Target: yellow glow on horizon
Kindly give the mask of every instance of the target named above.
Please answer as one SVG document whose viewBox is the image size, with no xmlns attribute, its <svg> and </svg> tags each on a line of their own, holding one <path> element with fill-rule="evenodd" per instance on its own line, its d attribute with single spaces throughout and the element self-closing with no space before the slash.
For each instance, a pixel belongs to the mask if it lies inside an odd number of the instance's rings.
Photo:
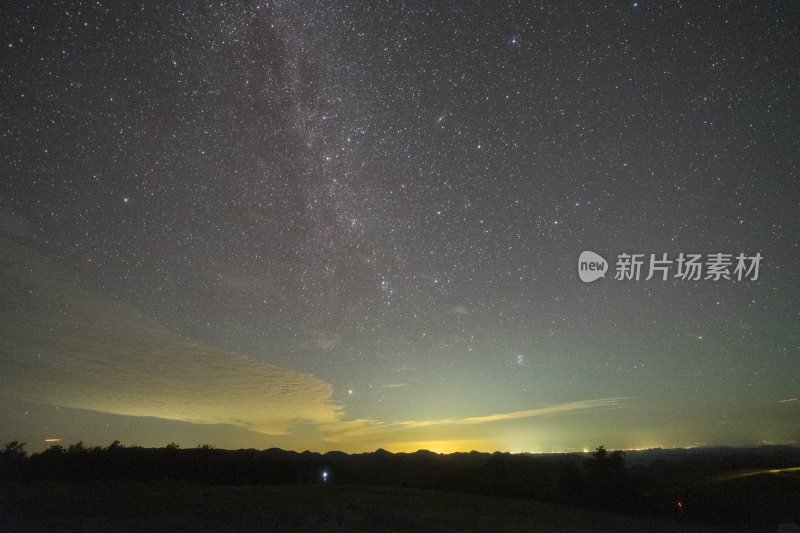
<svg viewBox="0 0 800 533">
<path fill-rule="evenodd" d="M 489 449 L 497 449 L 497 442 L 491 439 L 465 439 L 463 440 L 440 440 L 399 442 L 387 443 L 385 449 L 393 453 L 411 453 L 421 450 L 427 450 L 432 452 L 445 454 L 449 453 L 479 451 Z"/>
</svg>

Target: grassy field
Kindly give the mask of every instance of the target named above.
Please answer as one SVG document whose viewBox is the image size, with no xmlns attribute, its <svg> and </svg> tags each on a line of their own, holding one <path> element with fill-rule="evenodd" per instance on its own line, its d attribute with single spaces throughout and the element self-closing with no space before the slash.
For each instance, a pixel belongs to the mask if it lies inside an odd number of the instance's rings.
<svg viewBox="0 0 800 533">
<path fill-rule="evenodd" d="M 57 483 L 17 484 L 0 486 L 0 531 L 79 531 L 84 532 L 139 531 L 309 531 L 325 532 L 346 531 L 496 531 L 627 532 L 722 531 L 713 529 L 690 528 L 679 523 L 665 524 L 618 515 L 596 513 L 536 502 L 421 490 L 350 486 L 293 485 L 281 486 L 202 486 L 174 483 L 148 484 L 106 481 L 81 484 Z"/>
</svg>

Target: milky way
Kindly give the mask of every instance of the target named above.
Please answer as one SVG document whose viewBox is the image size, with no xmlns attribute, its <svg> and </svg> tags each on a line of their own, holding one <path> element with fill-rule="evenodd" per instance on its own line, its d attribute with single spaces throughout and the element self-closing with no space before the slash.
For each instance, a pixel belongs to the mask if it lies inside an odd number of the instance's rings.
<svg viewBox="0 0 800 533">
<path fill-rule="evenodd" d="M 0 8 L 0 240 L 3 248 L 0 293 L 0 393 L 7 403 L 0 414 L 0 434 L 39 445 L 46 438 L 194 445 L 203 440 L 226 446 L 363 450 L 416 448 L 539 451 L 608 447 L 676 446 L 800 441 L 800 308 L 797 265 L 800 258 L 798 7 L 774 2 L 739 5 L 618 3 L 428 5 L 409 2 L 236 2 L 215 3 L 15 2 Z M 762 254 L 759 279 L 687 279 L 614 280 L 616 257 L 635 253 L 675 258 L 682 254 Z M 607 277 L 587 284 L 578 279 L 577 257 L 589 249 L 610 262 Z"/>
</svg>

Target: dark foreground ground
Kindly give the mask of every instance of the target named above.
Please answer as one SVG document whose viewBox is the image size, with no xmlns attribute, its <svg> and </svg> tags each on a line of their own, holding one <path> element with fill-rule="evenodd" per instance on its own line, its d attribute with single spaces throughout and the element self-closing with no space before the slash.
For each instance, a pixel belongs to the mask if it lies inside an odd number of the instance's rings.
<svg viewBox="0 0 800 533">
<path fill-rule="evenodd" d="M 93 532 L 128 531 L 348 531 L 515 531 L 608 532 L 747 531 L 696 527 L 681 524 L 678 516 L 672 524 L 619 515 L 599 513 L 532 501 L 458 494 L 444 491 L 354 486 L 291 485 L 277 486 L 205 486 L 181 483 L 146 483 L 115 481 L 95 481 L 82 483 L 5 483 L 0 489 L 0 531 L 70 531 Z"/>
</svg>

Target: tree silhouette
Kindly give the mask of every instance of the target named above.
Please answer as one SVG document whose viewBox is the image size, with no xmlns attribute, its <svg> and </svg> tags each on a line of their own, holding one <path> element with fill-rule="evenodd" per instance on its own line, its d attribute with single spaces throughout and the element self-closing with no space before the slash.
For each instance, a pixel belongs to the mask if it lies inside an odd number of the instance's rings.
<svg viewBox="0 0 800 533">
<path fill-rule="evenodd" d="M 74 444 L 70 444 L 68 448 L 67 453 L 72 454 L 79 454 L 85 451 L 86 451 L 83 445 L 83 441 L 78 441 L 78 442 Z"/>
<path fill-rule="evenodd" d="M 607 455 L 607 451 L 604 446 L 605 445 L 600 445 L 593 454 L 595 458 L 598 462 L 604 462 L 605 459 Z"/>
<path fill-rule="evenodd" d="M 27 453 L 24 449 L 25 443 L 21 443 L 15 440 L 5 444 L 2 453 L 3 458 L 7 460 L 16 460 L 23 459 L 27 457 Z"/>
</svg>

